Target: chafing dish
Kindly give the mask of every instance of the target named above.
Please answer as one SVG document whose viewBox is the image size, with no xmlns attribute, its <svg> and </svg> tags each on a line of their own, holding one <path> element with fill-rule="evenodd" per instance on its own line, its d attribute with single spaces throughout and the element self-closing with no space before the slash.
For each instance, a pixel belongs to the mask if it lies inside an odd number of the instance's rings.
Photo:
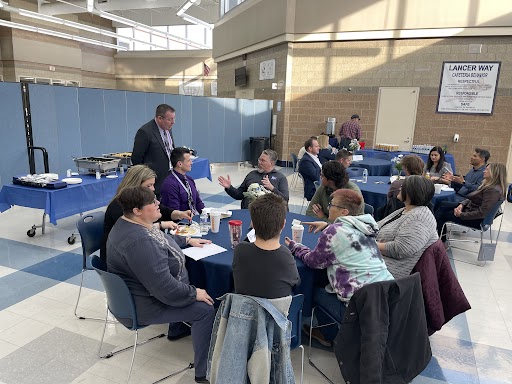
<svg viewBox="0 0 512 384">
<path fill-rule="evenodd" d="M 78 169 L 78 172 L 82 174 L 96 174 L 96 172 L 103 174 L 115 173 L 119 163 L 121 159 L 118 159 L 106 157 L 82 157 L 73 159 Z"/>
<path fill-rule="evenodd" d="M 116 152 L 118 153 L 113 153 L 105 154 L 102 156 L 109 158 L 120 159 L 119 166 L 126 166 L 125 168 L 132 166 L 131 155 L 133 154 L 130 152 Z"/>
</svg>

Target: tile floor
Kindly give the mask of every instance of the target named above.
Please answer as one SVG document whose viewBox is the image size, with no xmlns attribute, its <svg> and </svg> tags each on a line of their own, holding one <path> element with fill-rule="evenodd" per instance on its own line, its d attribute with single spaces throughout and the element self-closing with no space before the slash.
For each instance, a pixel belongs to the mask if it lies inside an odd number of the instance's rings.
<svg viewBox="0 0 512 384">
<path fill-rule="evenodd" d="M 16 207 L 0 214 L 0 384 L 74 383 L 109 384 L 125 382 L 131 354 L 127 352 L 101 362 L 96 356 L 103 325 L 100 321 L 75 319 L 73 312 L 78 290 L 81 256 L 80 244 L 68 245 L 67 238 L 75 229 L 76 216 L 59 220 L 58 226 L 48 225 L 46 234 L 30 238 L 25 234 L 31 225 L 40 221 L 41 211 L 20 207 Z M 492 384 L 512 382 L 512 209 L 507 209 L 504 216 L 502 232 L 494 261 L 482 267 L 475 266 L 455 261 L 454 267 L 472 307 L 467 313 L 460 315 L 431 337 L 433 357 L 425 371 L 412 382 L 417 384 L 452 383 Z M 193 356 L 190 338 L 170 343 L 165 337 L 140 347 L 137 354 L 131 383 L 150 383 L 187 364 Z M 216 181 L 217 174 L 229 175 L 236 186 L 250 169 L 234 165 L 214 165 L 214 182 L 204 179 L 197 182 L 206 205 L 212 207 L 239 208 L 239 204 L 226 195 Z M 99 280 L 94 272 L 88 272 L 86 276 L 84 293 L 79 305 L 79 313 L 84 316 L 103 317 L 105 308 L 105 297 Z M 105 348 L 129 345 L 132 340 L 130 333 L 114 322 L 108 325 Z M 314 349 L 315 356 L 330 377 L 337 383 L 343 383 L 332 352 Z M 327 382 L 305 363 L 305 383 L 323 384 Z M 301 183 L 291 194 L 291 210 L 299 213 L 302 203 Z M 189 371 L 169 379 L 164 383 L 193 383 L 193 372 Z M 145 328 L 141 333 L 143 337 L 165 332 L 167 327 L 162 325 Z M 291 355 L 296 374 L 300 372 L 300 351 L 295 349 Z M 471 260 L 475 258 L 465 251 L 453 250 L 455 257 Z M 291 169 L 283 169 L 284 173 L 292 180 Z"/>
</svg>

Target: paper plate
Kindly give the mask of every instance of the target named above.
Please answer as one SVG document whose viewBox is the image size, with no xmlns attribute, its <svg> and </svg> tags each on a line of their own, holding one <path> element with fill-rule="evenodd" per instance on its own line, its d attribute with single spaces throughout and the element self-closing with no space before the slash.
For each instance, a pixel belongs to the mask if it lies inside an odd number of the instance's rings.
<svg viewBox="0 0 512 384">
<path fill-rule="evenodd" d="M 82 179 L 80 178 L 64 178 L 66 179 L 62 179 L 62 181 L 67 183 L 68 184 L 78 184 L 82 183 Z"/>
<path fill-rule="evenodd" d="M 106 178 L 113 179 L 114 178 L 118 178 L 118 176 L 116 175 L 107 175 Z"/>
<path fill-rule="evenodd" d="M 175 233 L 176 235 L 183 236 L 193 236 L 199 234 L 200 230 L 198 227 L 194 226 L 179 226 Z"/>
<path fill-rule="evenodd" d="M 441 190 L 444 191 L 454 191 L 454 189 L 450 187 L 449 187 L 445 186 L 447 187 L 442 187 Z"/>
</svg>

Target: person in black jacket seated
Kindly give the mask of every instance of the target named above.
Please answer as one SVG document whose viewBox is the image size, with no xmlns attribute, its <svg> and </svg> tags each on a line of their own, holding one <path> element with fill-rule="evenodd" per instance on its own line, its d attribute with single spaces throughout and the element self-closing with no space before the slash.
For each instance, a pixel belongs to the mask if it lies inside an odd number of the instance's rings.
<svg viewBox="0 0 512 384">
<path fill-rule="evenodd" d="M 161 217 L 158 200 L 150 189 L 139 186 L 125 188 L 119 195 L 118 200 L 122 207 L 123 215 L 115 224 L 110 233 L 107 244 L 107 271 L 121 277 L 125 282 L 134 300 L 138 323 L 144 325 L 184 322 L 189 322 L 191 325 L 194 354 L 195 382 L 208 383 L 206 376 L 208 352 L 215 312 L 212 299 L 204 289 L 197 288 L 190 284 L 187 270 L 185 266 L 185 256 L 174 239 L 157 228 L 152 224 Z M 127 327 L 131 327 L 120 318 L 120 322 Z"/>
<path fill-rule="evenodd" d="M 300 162 L 298 170 L 304 181 L 304 196 L 309 202 L 313 197 L 316 190 L 314 183 L 315 181 L 319 182 L 320 180 L 321 164 L 318 155 L 320 147 L 317 140 L 311 138 L 306 141 L 304 146 L 306 150 L 306 152 Z"/>
<path fill-rule="evenodd" d="M 241 209 L 247 209 L 252 199 L 243 195 L 247 191 L 252 183 L 260 184 L 265 188 L 275 194 L 281 196 L 288 203 L 289 197 L 288 183 L 285 176 L 274 168 L 278 157 L 276 152 L 270 149 L 267 149 L 263 151 L 258 160 L 258 169 L 250 172 L 245 178 L 241 185 L 237 188 L 233 188 L 229 174 L 225 177 L 221 176 L 218 177 L 218 182 L 225 190 L 228 195 L 237 200 L 242 200 L 241 205 Z"/>
<path fill-rule="evenodd" d="M 235 293 L 271 299 L 286 297 L 292 295 L 292 288 L 299 284 L 300 280 L 295 260 L 288 248 L 280 244 L 280 236 L 286 222 L 287 207 L 285 200 L 274 194 L 266 194 L 254 200 L 249 207 L 252 225 L 255 231 L 256 239 L 254 243 L 242 242 L 235 247 L 232 264 Z"/>
<path fill-rule="evenodd" d="M 318 141 L 320 148 L 318 155 L 318 157 L 322 165 L 328 161 L 333 160 L 335 160 L 335 156 L 336 152 L 329 143 L 329 137 L 326 135 L 322 134 L 318 136 Z"/>
</svg>

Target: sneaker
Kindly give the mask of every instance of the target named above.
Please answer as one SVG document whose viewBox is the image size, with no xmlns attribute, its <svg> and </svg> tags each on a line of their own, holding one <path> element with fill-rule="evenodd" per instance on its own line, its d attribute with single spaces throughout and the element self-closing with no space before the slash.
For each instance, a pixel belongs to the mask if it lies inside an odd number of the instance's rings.
<svg viewBox="0 0 512 384">
<path fill-rule="evenodd" d="M 332 346 L 332 342 L 326 339 L 325 338 L 324 336 L 318 328 L 313 328 L 311 337 L 321 344 L 322 345 L 326 347 L 330 347 Z M 302 329 L 305 334 L 309 337 L 309 327 L 305 325 L 304 324 Z"/>
</svg>

